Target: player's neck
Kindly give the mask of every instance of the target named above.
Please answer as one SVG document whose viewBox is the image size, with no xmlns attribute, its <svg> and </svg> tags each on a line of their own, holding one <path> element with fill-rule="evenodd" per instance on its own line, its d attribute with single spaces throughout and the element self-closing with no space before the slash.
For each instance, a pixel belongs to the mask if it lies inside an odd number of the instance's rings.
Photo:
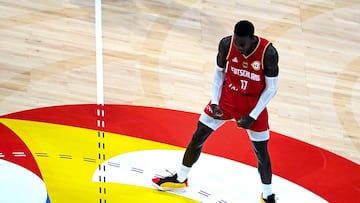
<svg viewBox="0 0 360 203">
<path fill-rule="evenodd" d="M 258 37 L 254 35 L 252 41 L 251 47 L 250 48 L 245 55 L 245 56 L 249 56 L 255 49 L 257 46 L 259 39 Z"/>
</svg>

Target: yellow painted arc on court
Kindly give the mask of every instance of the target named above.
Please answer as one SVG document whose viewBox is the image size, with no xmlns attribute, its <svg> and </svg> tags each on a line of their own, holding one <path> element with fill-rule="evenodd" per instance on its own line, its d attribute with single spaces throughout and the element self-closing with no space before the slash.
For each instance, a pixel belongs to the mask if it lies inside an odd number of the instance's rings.
<svg viewBox="0 0 360 203">
<path fill-rule="evenodd" d="M 130 203 L 147 202 L 151 203 L 168 202 L 176 203 L 185 202 L 200 202 L 171 193 L 162 192 L 152 189 L 138 186 L 115 183 L 101 183 L 92 181 L 92 177 L 95 170 L 98 170 L 98 165 L 107 160 L 99 160 L 98 155 L 101 149 L 98 148 L 98 143 L 100 139 L 98 136 L 98 131 L 89 129 L 41 122 L 22 120 L 1 118 L 0 121 L 20 137 L 29 149 L 34 157 L 40 169 L 50 197 L 51 203 L 72 202 L 98 202 L 100 197 L 105 199 L 109 202 L 123 202 Z M 106 154 L 106 159 L 122 154 L 141 150 L 158 149 L 181 149 L 181 148 L 148 140 L 136 138 L 128 136 L 105 132 L 105 138 L 106 142 L 104 154 Z M 99 194 L 100 183 L 102 187 L 106 187 L 106 194 Z M 36 156 L 36 153 L 47 153 L 49 157 Z M 84 158 L 95 160 L 92 162 L 84 161 Z"/>
</svg>

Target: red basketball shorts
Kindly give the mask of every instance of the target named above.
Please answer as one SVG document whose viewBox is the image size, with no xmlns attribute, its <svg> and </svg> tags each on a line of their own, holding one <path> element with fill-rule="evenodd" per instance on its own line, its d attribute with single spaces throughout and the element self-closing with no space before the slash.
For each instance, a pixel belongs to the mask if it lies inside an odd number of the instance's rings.
<svg viewBox="0 0 360 203">
<path fill-rule="evenodd" d="M 256 105 L 258 101 L 258 97 L 249 96 L 241 94 L 231 89 L 224 85 L 219 104 L 220 109 L 224 112 L 222 119 L 227 120 L 233 119 L 238 120 L 242 116 L 247 116 L 252 110 Z M 258 132 L 264 131 L 269 129 L 268 117 L 268 113 L 266 108 L 265 108 L 251 127 L 250 130 Z M 211 100 L 205 108 L 204 112 L 208 115 L 212 117 L 211 104 Z"/>
</svg>

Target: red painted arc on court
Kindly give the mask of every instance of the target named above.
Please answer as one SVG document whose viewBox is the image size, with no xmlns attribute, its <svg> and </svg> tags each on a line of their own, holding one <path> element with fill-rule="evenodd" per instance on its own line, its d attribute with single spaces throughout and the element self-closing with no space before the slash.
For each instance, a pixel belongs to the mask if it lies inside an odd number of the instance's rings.
<svg viewBox="0 0 360 203">
<path fill-rule="evenodd" d="M 98 105 L 92 104 L 84 104 L 82 105 L 70 105 L 47 107 L 8 114 L 0 117 L 5 118 L 35 121 L 64 125 L 96 130 L 100 129 L 105 131 L 158 142 L 185 148 L 196 126 L 199 114 L 167 109 L 140 106 L 120 105 L 103 105 L 105 126 L 98 126 L 94 122 L 99 118 L 97 112 Z M 269 149 L 272 158 L 274 174 L 287 179 L 309 190 L 331 202 L 349 202 L 354 199 L 360 199 L 359 191 L 360 185 L 360 166 L 355 163 L 328 151 L 275 132 L 271 132 L 271 139 Z M 245 131 L 237 128 L 233 122 L 228 122 L 210 137 L 204 147 L 203 152 L 237 161 L 252 166 L 256 166 L 256 161 L 249 141 Z M 1 125 L 0 132 L 7 137 L 0 143 L 15 143 L 25 149 L 23 142 L 5 126 Z M 41 177 L 41 172 L 31 160 L 28 164 L 20 162 L 17 158 L 6 156 L 6 160 L 25 166 Z M 8 146 L 0 145 L 0 152 L 8 154 L 13 148 Z"/>
</svg>

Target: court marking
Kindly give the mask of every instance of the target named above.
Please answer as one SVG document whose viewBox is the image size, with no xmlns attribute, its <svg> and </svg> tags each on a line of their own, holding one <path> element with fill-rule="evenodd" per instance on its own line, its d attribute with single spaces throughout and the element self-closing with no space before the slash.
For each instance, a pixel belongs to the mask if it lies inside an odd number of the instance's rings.
<svg viewBox="0 0 360 203">
<path fill-rule="evenodd" d="M 64 106 L 47 107 L 15 113 L 0 117 L 0 122 L 11 128 L 18 136 L 23 134 L 21 138 L 31 150 L 36 160 L 44 166 L 57 169 L 59 173 L 63 173 L 62 164 L 69 164 L 69 160 L 74 165 L 81 165 L 82 172 L 79 178 L 80 183 L 70 183 L 75 186 L 80 185 L 93 174 L 96 166 L 99 162 L 98 155 L 94 148 L 94 144 L 98 139 L 96 133 L 98 129 L 94 127 L 93 122 L 96 118 L 95 110 L 98 105 L 68 105 Z M 344 199 L 349 198 L 355 198 L 356 184 L 360 177 L 354 176 L 360 172 L 360 167 L 356 164 L 327 151 L 276 133 L 272 132 L 271 144 L 269 149 L 274 163 L 273 170 L 274 174 L 283 177 L 325 198 L 331 202 L 340 197 Z M 107 138 L 106 152 L 108 159 L 122 153 L 127 153 L 124 146 L 133 146 L 135 151 L 150 149 L 155 149 L 145 143 L 152 141 L 162 143 L 185 148 L 197 121 L 197 114 L 180 111 L 148 107 L 123 105 L 105 105 L 104 107 L 108 113 L 106 118 L 107 122 L 106 128 Z M 256 166 L 256 160 L 245 132 L 234 129 L 235 124 L 230 122 L 226 124 L 210 137 L 202 152 L 222 157 L 252 166 Z M 53 191 L 51 184 L 57 184 L 57 177 L 44 177 L 45 182 L 49 182 L 49 191 Z M 118 134 L 126 135 L 130 139 L 137 138 L 144 139 L 144 143 L 137 141 L 133 145 Z M 106 183 L 107 188 L 114 192 L 120 189 L 114 185 Z M 85 190 L 98 190 L 98 184 L 89 187 L 81 187 Z M 84 164 L 88 166 L 89 173 L 84 173 Z M 36 148 L 29 147 L 31 142 L 40 142 L 35 144 Z M 49 192 L 51 198 L 57 193 Z M 338 177 L 330 181 L 327 177 Z M 45 145 L 49 145 L 49 150 L 45 150 Z M 76 143 L 82 143 L 80 149 Z M 58 147 L 67 149 L 59 151 Z M 53 167 L 45 163 L 51 162 Z M 113 195 L 106 195 L 111 199 Z M 47 131 L 42 134 L 38 131 Z M 49 169 L 40 169 L 43 172 Z M 342 181 L 346 179 L 353 182 Z M 133 167 L 137 170 L 141 167 Z M 63 193 L 69 193 L 68 189 Z M 37 149 L 40 145 L 42 149 Z M 319 180 L 314 183 L 314 179 Z M 343 190 L 338 188 L 348 188 Z M 5 154 L 0 148 L 1 153 Z M 51 138 L 56 140 L 47 140 Z M 73 150 L 81 150 L 77 152 Z"/>
</svg>

